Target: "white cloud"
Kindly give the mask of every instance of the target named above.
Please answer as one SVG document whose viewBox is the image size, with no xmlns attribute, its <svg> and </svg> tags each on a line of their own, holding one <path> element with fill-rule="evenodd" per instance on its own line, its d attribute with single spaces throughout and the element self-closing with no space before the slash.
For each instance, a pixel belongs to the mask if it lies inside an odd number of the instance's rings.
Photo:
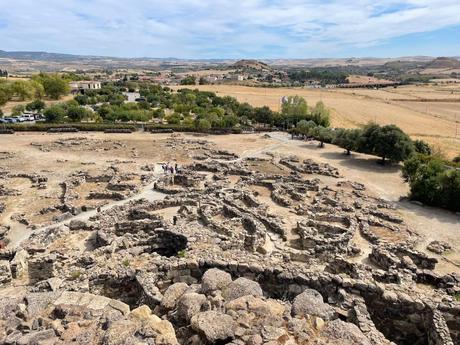
<svg viewBox="0 0 460 345">
<path fill-rule="evenodd" d="M 313 51 L 324 55 L 347 48 L 370 47 L 403 35 L 432 31 L 460 24 L 460 2 L 456 0 L 406 0 L 402 1 L 342 0 L 323 1 L 317 0 L 249 0 L 237 2 L 230 0 L 178 0 L 174 1 L 144 0 L 119 1 L 111 0 L 15 0 L 14 5 L 6 0 L 0 0 L 0 22 L 7 23 L 0 26 L 0 49 L 17 50 L 43 50 L 103 55 L 136 56 L 221 57 L 245 55 L 292 57 L 306 57 Z"/>
</svg>

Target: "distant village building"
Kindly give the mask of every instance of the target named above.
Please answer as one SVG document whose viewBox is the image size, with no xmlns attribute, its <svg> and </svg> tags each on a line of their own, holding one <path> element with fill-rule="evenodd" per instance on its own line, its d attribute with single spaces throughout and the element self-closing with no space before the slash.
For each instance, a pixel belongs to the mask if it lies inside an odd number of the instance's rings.
<svg viewBox="0 0 460 345">
<path fill-rule="evenodd" d="M 139 92 L 123 92 L 123 95 L 126 96 L 127 99 L 126 102 L 138 102 L 136 101 L 140 100 L 141 96 Z"/>
<path fill-rule="evenodd" d="M 87 90 L 96 90 L 101 89 L 102 85 L 101 82 L 97 81 L 75 81 L 77 82 L 72 82 L 69 84 L 73 93 L 79 92 Z"/>
</svg>

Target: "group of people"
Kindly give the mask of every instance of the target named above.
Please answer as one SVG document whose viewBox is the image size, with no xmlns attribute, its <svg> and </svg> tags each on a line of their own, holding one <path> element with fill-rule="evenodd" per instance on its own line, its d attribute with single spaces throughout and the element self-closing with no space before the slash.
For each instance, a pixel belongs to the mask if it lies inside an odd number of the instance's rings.
<svg viewBox="0 0 460 345">
<path fill-rule="evenodd" d="M 173 166 L 168 163 L 166 164 L 162 164 L 162 168 L 165 174 L 171 173 L 169 174 L 175 174 L 180 172 L 179 167 L 177 163 Z"/>
</svg>

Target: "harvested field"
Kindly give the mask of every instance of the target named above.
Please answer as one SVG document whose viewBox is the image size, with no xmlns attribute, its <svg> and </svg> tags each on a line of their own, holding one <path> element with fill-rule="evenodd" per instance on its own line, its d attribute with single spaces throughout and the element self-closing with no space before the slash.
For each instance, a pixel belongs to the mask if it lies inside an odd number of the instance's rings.
<svg viewBox="0 0 460 345">
<path fill-rule="evenodd" d="M 226 85 L 205 85 L 196 87 L 201 90 L 216 92 L 219 96 L 228 95 L 235 97 L 241 102 L 247 102 L 255 106 L 269 105 L 273 110 L 280 111 L 280 97 L 292 95 L 299 95 L 305 98 L 309 105 L 313 105 L 318 101 L 322 100 L 332 111 L 332 126 L 350 128 L 364 125 L 371 121 L 381 124 L 396 124 L 414 138 L 420 138 L 441 149 L 451 159 L 460 153 L 460 128 L 456 134 L 456 123 L 460 127 L 460 85 L 438 86 L 406 86 L 376 90 L 362 89 L 321 89 L 287 88 L 261 88 Z M 431 98 L 434 102 L 428 102 Z"/>
</svg>

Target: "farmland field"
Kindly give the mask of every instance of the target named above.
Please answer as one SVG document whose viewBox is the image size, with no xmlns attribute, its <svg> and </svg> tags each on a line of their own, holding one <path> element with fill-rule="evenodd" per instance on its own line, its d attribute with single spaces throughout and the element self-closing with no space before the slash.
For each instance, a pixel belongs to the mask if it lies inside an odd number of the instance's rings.
<svg viewBox="0 0 460 345">
<path fill-rule="evenodd" d="M 440 149 L 449 157 L 454 157 L 460 153 L 460 128 L 456 131 L 456 127 L 460 121 L 460 85 L 432 86 L 408 86 L 376 90 L 366 89 L 314 89 L 292 88 L 262 88 L 228 85 L 201 85 L 195 87 L 201 90 L 216 92 L 220 96 L 228 95 L 235 97 L 241 102 L 247 102 L 254 106 L 267 106 L 276 111 L 280 111 L 280 100 L 282 96 L 299 95 L 305 98 L 310 106 L 321 100 L 331 109 L 332 119 L 332 125 L 336 127 L 357 127 L 372 121 L 382 125 L 389 124 L 396 124 L 414 138 L 420 138 Z"/>
</svg>

